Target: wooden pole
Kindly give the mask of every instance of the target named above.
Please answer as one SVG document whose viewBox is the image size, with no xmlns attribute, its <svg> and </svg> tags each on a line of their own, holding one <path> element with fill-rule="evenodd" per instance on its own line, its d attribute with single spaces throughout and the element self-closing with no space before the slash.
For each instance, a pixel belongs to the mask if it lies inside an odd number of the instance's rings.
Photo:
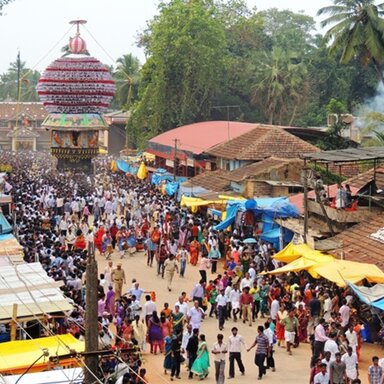
<svg viewBox="0 0 384 384">
<path fill-rule="evenodd" d="M 307 172 L 307 167 L 306 160 L 304 160 L 303 174 L 303 178 L 304 198 L 304 222 L 303 239 L 305 244 L 307 244 L 308 223 L 308 182 L 307 177 L 308 179 Z"/>
<path fill-rule="evenodd" d="M 18 304 L 14 303 L 13 306 L 12 314 L 11 329 L 10 328 L 11 336 L 11 341 L 15 341 L 16 340 L 17 332 L 17 318 Z"/>
<path fill-rule="evenodd" d="M 88 254 L 86 272 L 86 303 L 85 326 L 85 352 L 93 352 L 98 350 L 98 309 L 97 305 L 98 299 L 98 274 L 97 263 L 95 257 L 94 243 L 88 243 Z M 85 358 L 85 364 L 88 368 L 84 368 L 84 383 L 89 384 L 94 383 L 98 373 L 98 355 L 87 355 Z"/>
</svg>

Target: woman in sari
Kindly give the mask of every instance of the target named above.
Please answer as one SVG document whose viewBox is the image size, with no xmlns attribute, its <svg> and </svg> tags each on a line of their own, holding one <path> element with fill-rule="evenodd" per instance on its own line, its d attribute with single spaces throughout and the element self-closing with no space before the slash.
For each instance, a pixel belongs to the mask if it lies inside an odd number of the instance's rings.
<svg viewBox="0 0 384 384">
<path fill-rule="evenodd" d="M 281 302 L 279 311 L 277 312 L 276 321 L 276 335 L 278 342 L 278 346 L 283 347 L 284 349 L 285 335 L 285 329 L 284 325 L 281 324 L 281 321 L 285 319 L 288 315 L 288 313 L 283 303 L 282 304 Z"/>
<path fill-rule="evenodd" d="M 196 266 L 198 261 L 200 246 L 197 240 L 195 238 L 190 244 L 190 250 L 189 248 L 190 256 L 190 264 Z"/>
<path fill-rule="evenodd" d="M 180 311 L 180 307 L 179 305 L 175 305 L 175 313 L 174 311 L 171 315 L 172 323 L 173 334 L 176 336 L 179 335 L 182 335 L 185 318 L 184 314 L 181 312 Z"/>
<path fill-rule="evenodd" d="M 299 342 L 307 342 L 308 335 L 307 334 L 308 316 L 307 311 L 303 305 L 299 304 L 297 313 L 297 317 L 299 325 L 298 330 L 298 334 Z"/>
<path fill-rule="evenodd" d="M 172 349 L 172 343 L 173 341 L 172 336 L 168 336 L 170 335 L 166 336 L 164 340 L 165 346 L 165 350 L 164 354 L 165 354 L 163 363 L 164 373 L 165 374 L 167 374 L 167 371 L 172 369 L 173 362 Z"/>
<path fill-rule="evenodd" d="M 209 365 L 209 356 L 208 349 L 204 334 L 201 334 L 199 338 L 200 341 L 199 344 L 197 355 L 197 357 L 194 362 L 191 369 L 191 372 L 199 376 L 200 380 L 202 380 L 208 376 L 210 363 Z"/>
<path fill-rule="evenodd" d="M 148 320 L 148 332 L 147 330 L 148 341 L 150 344 L 150 352 L 154 354 L 158 353 L 157 352 L 158 346 L 161 352 L 163 352 L 162 350 L 163 338 L 163 334 L 161 325 L 160 320 L 157 314 L 157 311 L 153 311 L 152 317 Z"/>
<path fill-rule="evenodd" d="M 102 254 L 102 240 L 104 233 L 105 235 L 105 230 L 103 225 L 100 225 L 99 229 L 97 230 L 95 235 L 94 238 L 94 243 L 97 249 L 99 250 L 100 254 Z"/>
</svg>

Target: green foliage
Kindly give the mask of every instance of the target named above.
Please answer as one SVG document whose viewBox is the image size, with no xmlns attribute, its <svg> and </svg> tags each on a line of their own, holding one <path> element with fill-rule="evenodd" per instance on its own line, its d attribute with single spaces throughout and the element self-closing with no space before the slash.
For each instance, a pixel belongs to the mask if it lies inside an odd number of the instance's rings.
<svg viewBox="0 0 384 384">
<path fill-rule="evenodd" d="M 320 149 L 325 150 L 329 150 L 344 149 L 349 147 L 349 143 L 346 139 L 342 137 L 342 132 L 346 127 L 342 120 L 341 115 L 342 114 L 347 112 L 347 107 L 342 101 L 332 98 L 326 106 L 325 109 L 328 112 L 326 113 L 336 115 L 333 124 L 326 130 L 326 135 L 323 139 L 319 140 L 317 144 Z"/>
<path fill-rule="evenodd" d="M 208 119 L 227 119 L 225 109 L 210 109 L 214 105 L 240 105 L 239 109 L 231 109 L 229 119 L 297 126 L 324 126 L 331 110 L 336 114 L 352 112 L 376 93 L 377 81 L 376 74 L 384 57 L 382 42 L 382 5 L 376 5 L 370 0 L 334 0 L 334 5 L 320 9 L 319 14 L 330 16 L 322 23 L 331 27 L 325 37 L 314 34 L 315 22 L 310 16 L 285 10 L 271 9 L 261 12 L 249 8 L 244 0 L 173 0 L 160 3 L 158 15 L 148 23 L 146 31 L 139 37 L 139 43 L 144 49 L 148 58 L 141 70 L 137 100 L 132 107 L 132 117 L 129 123 L 130 142 L 134 145 L 144 145 L 147 138 L 181 125 Z M 339 135 L 345 126 L 341 122 L 329 128 L 325 139 L 318 143 L 322 149 L 345 148 L 349 143 Z M 329 55 L 328 42 L 334 55 Z"/>
<path fill-rule="evenodd" d="M 28 69 L 25 65 L 25 62 L 20 62 L 20 101 L 38 101 L 39 99 L 36 90 L 36 86 L 40 77 L 40 73 L 37 71 Z M 8 71 L 0 76 L 0 100 L 4 100 L 9 98 L 13 100 L 17 100 L 18 96 L 18 70 L 17 61 L 10 64 Z"/>
<path fill-rule="evenodd" d="M 318 173 L 323 181 L 325 185 L 331 185 L 343 182 L 346 178 L 344 177 L 326 170 L 327 169 L 318 165 L 310 165 L 311 168 Z"/>
<path fill-rule="evenodd" d="M 143 66 L 139 91 L 139 99 L 132 111 L 132 117 L 129 130 L 141 133 L 141 140 L 148 136 L 153 136 L 165 130 L 196 121 L 209 119 L 213 100 L 220 90 L 219 86 L 225 73 L 225 62 L 226 44 L 224 26 L 215 16 L 215 9 L 213 1 L 207 0 L 173 0 L 168 3 L 161 3 L 159 7 L 161 14 L 150 23 L 148 31 L 141 37 L 140 42 L 150 56 L 149 60 Z"/>
<path fill-rule="evenodd" d="M 116 83 L 117 90 L 116 97 L 117 101 L 123 110 L 129 110 L 133 102 L 137 99 L 139 83 L 140 62 L 136 57 L 131 54 L 127 54 L 120 57 L 117 61 L 117 66 L 116 71 L 113 72 L 113 77 Z"/>
<path fill-rule="evenodd" d="M 318 15 L 328 15 L 330 16 L 321 22 L 321 27 L 332 26 L 325 34 L 326 41 L 331 41 L 330 52 L 337 53 L 341 48 L 340 62 L 345 64 L 358 56 L 363 64 L 373 63 L 379 78 L 383 82 L 383 77 L 381 65 L 384 61 L 384 20 L 380 17 L 384 11 L 384 4 L 380 4 L 376 5 L 374 0 L 334 0 L 333 5 L 321 8 L 318 12 Z"/>
</svg>

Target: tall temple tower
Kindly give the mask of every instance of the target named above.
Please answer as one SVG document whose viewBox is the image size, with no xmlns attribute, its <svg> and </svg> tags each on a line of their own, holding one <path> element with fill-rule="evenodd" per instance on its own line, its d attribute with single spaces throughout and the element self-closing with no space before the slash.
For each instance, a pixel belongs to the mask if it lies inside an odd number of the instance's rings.
<svg viewBox="0 0 384 384">
<path fill-rule="evenodd" d="M 92 173 L 91 159 L 99 154 L 99 131 L 108 129 L 108 125 L 102 114 L 108 107 L 115 93 L 115 84 L 107 67 L 98 60 L 88 55 L 85 41 L 80 35 L 79 26 L 86 23 L 83 19 L 70 22 L 77 25 L 77 33 L 69 42 L 69 54 L 56 60 L 47 67 L 40 79 L 37 88 L 39 96 L 49 114 L 42 125 L 51 132 L 51 153 L 58 158 L 58 169 L 70 169 Z"/>
</svg>

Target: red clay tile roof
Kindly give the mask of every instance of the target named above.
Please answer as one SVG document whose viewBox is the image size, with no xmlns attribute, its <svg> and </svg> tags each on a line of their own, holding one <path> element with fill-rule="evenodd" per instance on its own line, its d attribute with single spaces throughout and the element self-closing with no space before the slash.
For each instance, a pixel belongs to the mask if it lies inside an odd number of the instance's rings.
<svg viewBox="0 0 384 384">
<path fill-rule="evenodd" d="M 229 189 L 230 182 L 224 177 L 230 172 L 223 170 L 219 169 L 214 171 L 207 171 L 200 174 L 188 180 L 187 182 L 183 183 L 183 185 L 194 186 L 199 186 L 207 190 L 215 192 L 219 192 L 224 191 Z"/>
<path fill-rule="evenodd" d="M 47 115 L 47 113 L 43 106 L 43 104 L 39 102 L 19 102 L 21 103 L 13 102 L 0 102 L 0 120 L 6 121 L 14 119 L 18 115 L 22 113 L 27 115 L 31 118 L 37 120 L 44 120 Z"/>
<path fill-rule="evenodd" d="M 251 164 L 237 169 L 232 171 L 226 175 L 222 176 L 231 181 L 239 182 L 244 180 L 249 177 L 256 177 L 265 173 L 269 173 L 271 169 L 279 168 L 285 166 L 291 162 L 297 162 L 299 166 L 303 167 L 303 161 L 298 159 L 292 160 L 283 159 L 275 157 L 271 157 L 264 160 L 257 162 Z"/>
<path fill-rule="evenodd" d="M 179 150 L 183 150 L 191 152 L 195 154 L 201 154 L 211 147 L 228 140 L 228 138 L 233 139 L 255 128 L 256 123 L 234 122 L 230 120 L 229 125 L 227 121 L 206 121 L 179 127 L 163 133 L 149 140 L 148 147 L 155 149 L 153 145 L 160 145 L 173 148 L 174 146 L 174 138 L 179 140 L 178 144 Z"/>
<path fill-rule="evenodd" d="M 218 144 L 206 151 L 209 154 L 213 156 L 226 159 L 249 160 L 259 161 L 269 157 L 276 156 L 283 158 L 298 158 L 300 154 L 307 152 L 316 152 L 321 151 L 317 147 L 287 132 L 281 127 L 258 124 L 256 128 L 240 136 L 224 143 Z"/>
<path fill-rule="evenodd" d="M 372 167 L 371 169 L 363 173 L 358 174 L 358 175 L 347 180 L 345 183 L 352 185 L 360 189 L 369 183 L 374 180 L 374 170 Z M 384 167 L 377 167 L 376 170 L 375 174 L 376 182 L 376 186 L 380 189 L 384 189 Z"/>
<path fill-rule="evenodd" d="M 348 260 L 375 264 L 384 271 L 384 243 L 373 239 L 369 237 L 372 234 L 384 227 L 384 214 L 379 214 L 366 221 L 359 223 L 330 239 L 337 241 L 342 242 L 343 247 L 332 251 L 331 253 L 339 255 L 344 254 L 344 258 Z"/>
</svg>

